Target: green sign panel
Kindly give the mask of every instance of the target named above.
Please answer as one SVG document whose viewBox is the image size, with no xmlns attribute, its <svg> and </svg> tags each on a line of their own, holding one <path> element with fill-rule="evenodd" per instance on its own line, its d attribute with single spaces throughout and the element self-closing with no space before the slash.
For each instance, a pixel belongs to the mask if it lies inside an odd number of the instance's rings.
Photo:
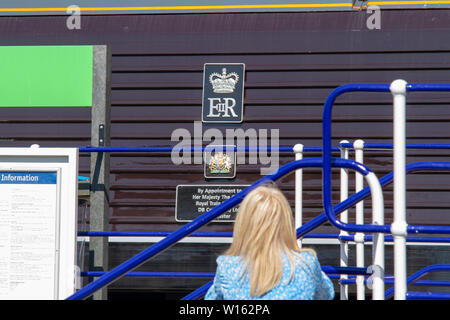
<svg viewBox="0 0 450 320">
<path fill-rule="evenodd" d="M 93 46 L 0 46 L 0 107 L 92 107 L 93 58 Z"/>
</svg>

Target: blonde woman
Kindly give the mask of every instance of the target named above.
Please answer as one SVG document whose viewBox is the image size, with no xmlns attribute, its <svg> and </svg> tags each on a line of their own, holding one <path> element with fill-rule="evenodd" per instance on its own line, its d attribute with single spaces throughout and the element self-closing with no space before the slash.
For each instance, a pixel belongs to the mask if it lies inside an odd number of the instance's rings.
<svg viewBox="0 0 450 320">
<path fill-rule="evenodd" d="M 325 300 L 334 298 L 334 290 L 332 282 L 322 271 L 318 260 L 314 251 L 310 249 L 300 249 L 297 243 L 292 212 L 287 200 L 280 190 L 272 186 L 260 186 L 251 191 L 243 200 L 238 211 L 234 227 L 233 242 L 230 248 L 221 256 L 217 260 L 217 269 L 213 284 L 206 293 L 205 300 L 217 299 L 236 300 L 252 299 L 311 300 L 316 299 Z"/>
</svg>

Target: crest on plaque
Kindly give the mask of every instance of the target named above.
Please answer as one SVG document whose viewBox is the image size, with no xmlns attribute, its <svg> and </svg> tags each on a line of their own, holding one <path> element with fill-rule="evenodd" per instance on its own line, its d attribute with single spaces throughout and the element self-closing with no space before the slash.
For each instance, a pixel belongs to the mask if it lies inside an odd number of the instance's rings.
<svg viewBox="0 0 450 320">
<path fill-rule="evenodd" d="M 239 76 L 236 72 L 232 72 L 227 74 L 227 69 L 223 67 L 222 71 L 222 75 L 216 72 L 212 73 L 209 77 L 209 81 L 212 86 L 214 92 L 217 93 L 233 93 L 236 85 L 239 80 Z"/>
<path fill-rule="evenodd" d="M 234 178 L 236 174 L 236 154 L 234 150 L 234 146 L 215 146 L 209 150 L 205 150 L 204 157 L 205 162 L 204 167 L 204 174 L 205 178 Z"/>
<path fill-rule="evenodd" d="M 212 174 L 228 174 L 231 172 L 232 166 L 232 161 L 230 156 L 225 153 L 221 152 L 217 152 L 214 156 L 210 158 L 209 165 L 209 172 Z"/>
</svg>

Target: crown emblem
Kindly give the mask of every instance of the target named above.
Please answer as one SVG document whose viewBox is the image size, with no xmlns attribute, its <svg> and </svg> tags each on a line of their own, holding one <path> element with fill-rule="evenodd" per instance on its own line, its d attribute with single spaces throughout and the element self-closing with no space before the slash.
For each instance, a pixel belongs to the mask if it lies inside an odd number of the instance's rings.
<svg viewBox="0 0 450 320">
<path fill-rule="evenodd" d="M 227 74 L 226 68 L 222 68 L 222 74 L 219 74 L 215 72 L 210 75 L 209 77 L 209 81 L 212 85 L 214 93 L 231 93 L 234 91 L 236 83 L 239 81 L 239 77 L 237 73 L 233 72 Z"/>
<path fill-rule="evenodd" d="M 209 165 L 209 167 L 210 173 L 215 174 L 226 174 L 231 172 L 232 164 L 231 158 L 226 154 L 222 152 L 217 152 L 214 156 L 210 158 Z"/>
</svg>

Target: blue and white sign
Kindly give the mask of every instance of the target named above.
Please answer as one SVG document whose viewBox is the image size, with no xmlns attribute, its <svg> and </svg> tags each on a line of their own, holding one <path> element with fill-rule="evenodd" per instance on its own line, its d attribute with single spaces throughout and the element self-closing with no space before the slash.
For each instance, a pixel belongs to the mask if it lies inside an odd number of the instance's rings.
<svg viewBox="0 0 450 320">
<path fill-rule="evenodd" d="M 57 184 L 57 176 L 56 172 L 0 172 L 0 184 Z"/>
</svg>

